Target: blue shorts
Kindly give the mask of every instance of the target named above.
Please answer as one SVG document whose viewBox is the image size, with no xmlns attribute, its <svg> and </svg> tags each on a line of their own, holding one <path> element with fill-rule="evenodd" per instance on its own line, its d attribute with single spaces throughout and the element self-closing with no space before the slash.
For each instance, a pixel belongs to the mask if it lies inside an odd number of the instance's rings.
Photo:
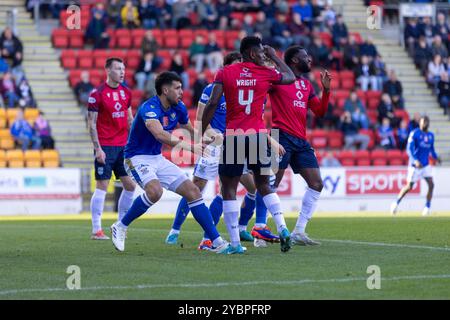
<svg viewBox="0 0 450 320">
<path fill-rule="evenodd" d="M 279 169 L 286 169 L 288 165 L 290 165 L 294 173 L 299 173 L 300 169 L 307 168 L 319 168 L 318 162 L 313 149 L 309 143 L 305 140 L 294 136 L 280 130 L 279 131 L 279 142 L 284 148 L 286 152 L 279 164 Z"/>
<path fill-rule="evenodd" d="M 95 180 L 110 180 L 112 176 L 113 170 L 117 180 L 120 177 L 127 176 L 127 173 L 124 167 L 124 147 L 110 146 L 102 146 L 102 150 L 104 151 L 106 155 L 105 164 L 100 164 L 96 158 L 94 163 L 95 167 Z"/>
<path fill-rule="evenodd" d="M 219 166 L 219 176 L 234 177 L 243 175 L 245 165 L 247 165 L 248 170 L 261 174 L 271 174 L 269 173 L 271 166 L 271 157 L 270 148 L 268 143 L 267 134 L 261 133 L 251 135 L 245 135 L 227 136 L 224 138 L 222 151 Z M 262 169 L 268 169 L 265 171 Z"/>
</svg>

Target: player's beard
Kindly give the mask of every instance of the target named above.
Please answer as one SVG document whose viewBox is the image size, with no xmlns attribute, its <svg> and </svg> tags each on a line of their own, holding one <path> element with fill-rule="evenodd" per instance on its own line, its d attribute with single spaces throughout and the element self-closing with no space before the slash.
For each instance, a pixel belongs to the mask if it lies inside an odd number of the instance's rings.
<svg viewBox="0 0 450 320">
<path fill-rule="evenodd" d="M 302 61 L 299 65 L 299 69 L 301 73 L 309 73 L 311 70 L 311 68 L 308 63 Z"/>
</svg>

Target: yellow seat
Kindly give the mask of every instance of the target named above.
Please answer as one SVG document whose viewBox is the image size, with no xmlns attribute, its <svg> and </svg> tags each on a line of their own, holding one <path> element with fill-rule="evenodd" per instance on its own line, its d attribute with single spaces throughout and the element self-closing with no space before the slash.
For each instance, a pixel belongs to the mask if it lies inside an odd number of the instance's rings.
<svg viewBox="0 0 450 320">
<path fill-rule="evenodd" d="M 14 140 L 10 137 L 6 138 L 4 138 L 0 139 L 0 149 L 6 150 L 10 150 L 15 148 L 15 144 Z"/>
<path fill-rule="evenodd" d="M 7 119 L 6 112 L 4 108 L 0 108 L 0 129 L 2 129 L 6 127 L 7 123 Z"/>
<path fill-rule="evenodd" d="M 13 150 L 10 150 L 6 151 L 6 158 L 8 162 L 8 166 L 11 168 L 23 168 L 24 166 L 24 155 L 22 150 L 18 150 L 17 149 Z"/>
<path fill-rule="evenodd" d="M 11 138 L 12 138 L 10 132 L 10 130 L 8 129 L 0 129 L 0 139 Z"/>
<path fill-rule="evenodd" d="M 8 120 L 8 121 L 10 128 L 12 124 L 15 120 L 17 116 L 18 109 L 16 108 L 10 108 L 6 110 L 6 117 Z"/>
<path fill-rule="evenodd" d="M 43 167 L 50 168 L 54 168 L 59 167 L 59 152 L 56 150 L 43 150 L 41 153 Z"/>
<path fill-rule="evenodd" d="M 29 123 L 34 124 L 35 119 L 39 116 L 39 109 L 33 108 L 26 108 L 24 113 L 24 117 Z"/>
<path fill-rule="evenodd" d="M 31 168 L 40 168 L 42 164 L 41 157 L 41 151 L 39 150 L 26 150 L 24 154 L 25 163 L 26 167 Z"/>
<path fill-rule="evenodd" d="M 6 166 L 6 154 L 4 150 L 0 150 L 0 168 L 5 168 Z"/>
</svg>

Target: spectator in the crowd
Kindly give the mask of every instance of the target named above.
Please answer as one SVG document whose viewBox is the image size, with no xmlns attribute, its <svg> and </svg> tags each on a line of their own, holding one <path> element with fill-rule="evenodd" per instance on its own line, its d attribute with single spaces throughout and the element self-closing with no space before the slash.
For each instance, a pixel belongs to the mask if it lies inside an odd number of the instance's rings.
<svg viewBox="0 0 450 320">
<path fill-rule="evenodd" d="M 221 50 L 221 49 L 218 45 L 216 39 L 216 35 L 213 33 L 209 33 L 208 36 L 208 41 L 204 48 L 204 53 L 206 56 L 207 65 L 211 72 L 215 73 L 222 65 L 223 63 L 223 56 Z"/>
<path fill-rule="evenodd" d="M 325 3 L 324 9 L 322 12 L 322 18 L 324 27 L 328 29 L 328 30 L 332 30 L 332 28 L 336 21 L 336 13 L 333 9 L 332 7 L 328 2 L 326 5 Z"/>
<path fill-rule="evenodd" d="M 107 23 L 105 17 L 100 10 L 95 10 L 86 30 L 85 37 L 87 41 L 92 40 L 94 43 L 94 49 L 103 49 L 108 48 L 110 38 L 107 32 Z"/>
<path fill-rule="evenodd" d="M 284 14 L 288 14 L 290 10 L 290 7 L 287 1 L 285 0 L 275 0 L 275 1 L 274 5 L 276 9 L 275 12 L 283 13 Z"/>
<path fill-rule="evenodd" d="M 216 29 L 218 26 L 218 13 L 215 4 L 210 0 L 201 0 L 197 5 L 197 11 L 200 22 L 203 27 L 209 30 Z"/>
<path fill-rule="evenodd" d="M 3 59 L 0 55 L 0 77 L 9 70 L 9 66 L 5 59 Z"/>
<path fill-rule="evenodd" d="M 329 152 L 326 152 L 324 157 L 322 158 L 321 162 L 321 166 L 324 167 L 341 167 L 341 164 L 338 159 L 334 156 L 332 152 L 328 151 Z"/>
<path fill-rule="evenodd" d="M 366 109 L 361 101 L 357 95 L 356 91 L 354 89 L 350 94 L 349 98 L 345 101 L 344 106 L 344 110 L 350 113 L 352 118 L 352 122 L 358 125 L 359 128 L 368 129 L 369 127 L 369 121 L 367 115 Z"/>
<path fill-rule="evenodd" d="M 19 104 L 22 106 L 32 107 L 36 107 L 36 105 L 32 91 L 30 86 L 26 78 L 22 78 L 17 88 L 19 99 Z"/>
<path fill-rule="evenodd" d="M 277 14 L 276 19 L 271 28 L 271 33 L 273 41 L 275 47 L 280 48 L 284 52 L 293 42 L 293 38 L 290 31 L 287 23 L 286 22 L 286 15 L 282 14 Z"/>
<path fill-rule="evenodd" d="M 191 25 L 190 14 L 192 11 L 191 7 L 188 0 L 180 0 L 172 2 L 172 28 L 176 28 L 178 30 L 186 28 L 190 26 Z"/>
<path fill-rule="evenodd" d="M 202 72 L 200 72 L 196 80 L 193 85 L 193 91 L 192 102 L 192 106 L 197 106 L 199 100 L 205 87 L 208 85 L 208 82 L 204 73 Z"/>
<path fill-rule="evenodd" d="M 366 56 L 368 57 L 370 62 L 371 62 L 375 59 L 378 54 L 378 52 L 375 45 L 373 43 L 373 38 L 370 36 L 368 36 L 366 40 L 361 44 L 360 48 L 360 52 L 361 56 Z"/>
<path fill-rule="evenodd" d="M 162 62 L 160 58 L 154 55 L 150 51 L 142 58 L 140 63 L 136 71 L 135 77 L 137 85 L 137 90 L 145 90 L 145 88 L 154 85 L 154 81 L 156 77 L 155 73 L 157 69 L 158 69 Z"/>
<path fill-rule="evenodd" d="M 405 150 L 406 148 L 408 137 L 409 137 L 408 122 L 407 120 L 403 119 L 400 123 L 400 125 L 397 131 L 398 148 L 401 150 Z"/>
<path fill-rule="evenodd" d="M 1 36 L 0 37 L 0 47 L 1 57 L 8 61 L 9 59 L 11 62 L 11 67 L 14 68 L 22 64 L 23 56 L 23 47 L 22 43 L 19 38 L 14 35 L 10 27 L 6 27 Z"/>
<path fill-rule="evenodd" d="M 349 35 L 349 39 L 348 43 L 343 46 L 343 60 L 344 68 L 351 70 L 355 69 L 359 63 L 360 50 L 359 46 L 356 42 L 355 38 L 353 35 Z"/>
<path fill-rule="evenodd" d="M 313 42 L 310 46 L 308 50 L 309 54 L 313 57 L 313 62 L 325 68 L 329 68 L 331 61 L 331 54 L 329 48 L 323 43 L 322 39 L 318 36 L 314 37 Z"/>
<path fill-rule="evenodd" d="M 274 0 L 259 0 L 260 10 L 259 12 L 263 12 L 264 13 L 266 18 L 269 22 L 273 22 L 275 19 L 275 14 L 277 11 L 276 5 Z"/>
<path fill-rule="evenodd" d="M 432 61 L 429 62 L 428 67 L 427 79 L 429 84 L 434 88 L 435 92 L 436 94 L 437 92 L 437 85 L 440 80 L 440 77 L 443 72 L 446 72 L 444 65 L 442 62 L 442 59 L 440 55 L 435 55 Z"/>
<path fill-rule="evenodd" d="M 189 76 L 185 69 L 183 61 L 183 57 L 179 51 L 174 51 L 173 56 L 171 63 L 170 70 L 168 71 L 172 71 L 176 73 L 181 77 L 183 84 L 183 89 L 185 90 L 189 89 Z"/>
<path fill-rule="evenodd" d="M 121 12 L 122 6 L 120 2 L 122 2 L 119 0 L 109 0 L 107 5 L 106 7 L 106 11 L 108 19 L 108 23 L 113 25 L 116 28 L 121 28 L 122 26 Z"/>
<path fill-rule="evenodd" d="M 365 56 L 361 56 L 361 63 L 357 66 L 355 74 L 358 83 L 363 91 L 367 91 L 369 88 L 369 83 L 372 90 L 378 90 L 378 81 L 376 75 L 376 71 L 375 67 L 373 63 L 369 62 L 369 57 L 364 55 Z"/>
<path fill-rule="evenodd" d="M 396 147 L 394 133 L 390 123 L 390 120 L 387 118 L 383 118 L 381 124 L 378 129 L 378 133 L 380 144 L 380 146 L 387 150 L 389 149 L 393 149 Z"/>
<path fill-rule="evenodd" d="M 399 119 L 395 116 L 394 112 L 395 110 L 394 106 L 390 97 L 387 93 L 383 93 L 381 99 L 380 103 L 378 106 L 378 120 L 380 124 L 384 118 L 388 118 L 393 126 L 396 127 L 398 126 Z"/>
<path fill-rule="evenodd" d="M 157 55 L 157 51 L 159 47 L 159 46 L 156 40 L 153 35 L 153 33 L 151 30 L 147 30 L 142 41 L 141 46 L 142 55 L 144 55 L 150 52 L 151 53 L 155 55 Z"/>
<path fill-rule="evenodd" d="M 156 8 L 157 16 L 159 17 L 158 22 L 159 20 L 159 27 L 162 29 L 170 28 L 172 25 L 172 6 L 168 4 L 165 0 L 156 0 L 154 4 Z"/>
<path fill-rule="evenodd" d="M 450 105 L 450 89 L 449 76 L 447 72 L 443 72 L 441 75 L 440 81 L 438 83 L 438 100 L 441 108 L 443 108 L 444 114 L 445 115 L 449 115 L 450 118 L 450 112 L 447 110 L 450 108 L 449 103 Z"/>
<path fill-rule="evenodd" d="M 323 26 L 324 28 L 323 22 L 322 11 L 324 10 L 323 5 L 323 1 L 321 0 L 312 0 L 311 3 L 312 10 L 313 24 L 313 28 L 315 27 L 319 28 L 320 31 L 323 31 Z"/>
<path fill-rule="evenodd" d="M 332 35 L 334 46 L 338 48 L 338 49 L 347 43 L 348 39 L 348 31 L 343 18 L 341 14 L 338 14 L 336 18 L 337 18 L 336 22 L 333 26 L 332 31 Z"/>
<path fill-rule="evenodd" d="M 428 68 L 428 64 L 430 60 L 431 60 L 433 56 L 432 55 L 431 48 L 427 45 L 424 37 L 420 37 L 417 47 L 415 49 L 414 56 L 414 60 L 415 64 L 420 70 L 423 76 L 425 76 Z"/>
<path fill-rule="evenodd" d="M 381 55 L 378 54 L 373 61 L 373 64 L 375 68 L 375 72 L 377 79 L 378 84 L 377 85 L 377 90 L 382 89 L 383 87 L 383 83 L 388 80 L 386 66 L 385 62 L 382 59 Z"/>
<path fill-rule="evenodd" d="M 292 6 L 292 14 L 299 13 L 302 18 L 302 20 L 311 30 L 313 26 L 313 9 L 310 3 L 306 0 L 299 0 L 298 3 Z"/>
<path fill-rule="evenodd" d="M 149 3 L 149 0 L 140 0 L 139 7 L 138 5 L 139 20 L 141 21 L 143 29 L 152 29 L 158 26 L 158 18 L 157 14 L 156 7 Z"/>
<path fill-rule="evenodd" d="M 91 14 L 94 15 L 97 13 L 99 13 L 101 15 L 103 19 L 107 19 L 107 12 L 103 3 L 102 2 L 98 2 L 91 10 Z"/>
<path fill-rule="evenodd" d="M 366 150 L 369 144 L 370 140 L 369 136 L 365 135 L 359 133 L 358 125 L 353 122 L 351 114 L 345 110 L 341 118 L 341 130 L 344 135 L 344 140 L 345 144 L 344 148 L 354 150 L 359 143 L 361 150 Z"/>
<path fill-rule="evenodd" d="M 443 45 L 442 39 L 440 35 L 435 35 L 434 40 L 431 47 L 431 54 L 434 56 L 439 55 L 444 59 L 445 59 L 449 56 L 448 51 L 448 50 L 444 44 Z"/>
<path fill-rule="evenodd" d="M 434 27 L 434 34 L 436 35 L 440 35 L 443 42 L 449 47 L 449 43 L 450 27 L 446 21 L 446 16 L 443 12 L 439 12 L 437 16 L 437 21 Z"/>
<path fill-rule="evenodd" d="M 32 149 L 40 149 L 41 142 L 39 138 L 35 134 L 32 127 L 30 125 L 24 118 L 22 109 L 18 109 L 16 119 L 12 124 L 10 128 L 10 132 L 16 144 L 21 146 L 22 151 L 28 150 L 31 144 Z"/>
<path fill-rule="evenodd" d="M 238 35 L 238 38 L 235 40 L 234 45 L 234 49 L 237 51 L 239 51 L 240 47 L 240 44 L 243 38 L 244 38 L 248 35 L 246 31 L 245 30 L 241 30 Z"/>
<path fill-rule="evenodd" d="M 420 117 L 421 119 L 421 114 L 417 112 L 415 113 L 414 113 L 413 117 L 409 122 L 408 127 L 408 131 L 409 133 L 415 129 L 419 127 Z"/>
<path fill-rule="evenodd" d="M 199 35 L 197 35 L 194 39 L 194 40 L 189 49 L 189 54 L 191 63 L 194 63 L 196 72 L 199 73 L 203 71 L 204 62 L 206 57 L 205 54 L 205 49 L 204 40 L 203 36 Z"/>
<path fill-rule="evenodd" d="M 51 128 L 48 121 L 44 118 L 44 114 L 41 110 L 38 117 L 35 120 L 33 127 L 34 130 L 38 138 L 40 139 L 41 143 L 41 147 L 44 149 L 54 149 L 54 140 L 51 134 Z"/>
<path fill-rule="evenodd" d="M 81 81 L 77 83 L 74 89 L 74 92 L 77 99 L 79 105 L 85 108 L 87 107 L 88 103 L 89 96 L 91 92 L 94 88 L 94 86 L 90 81 L 89 71 L 83 71 L 80 76 Z"/>
<path fill-rule="evenodd" d="M 245 14 L 243 20 L 240 30 L 241 30 L 245 31 L 248 35 L 252 35 L 254 32 L 254 23 L 253 16 L 249 14 Z"/>
<path fill-rule="evenodd" d="M 409 18 L 406 26 L 404 32 L 404 41 L 406 46 L 408 50 L 409 55 L 412 57 L 414 56 L 414 51 L 416 44 L 419 39 L 420 35 L 421 35 L 420 28 L 417 23 L 417 18 Z"/>
<path fill-rule="evenodd" d="M 216 7 L 219 23 L 218 29 L 223 30 L 228 30 L 230 25 L 230 20 L 231 14 L 233 11 L 233 9 L 228 0 L 217 0 L 219 1 L 216 3 Z"/>
<path fill-rule="evenodd" d="M 15 82 L 15 80 L 10 72 L 6 72 L 3 76 L 3 79 L 0 79 L 0 93 L 7 104 L 8 107 L 11 108 L 15 107 L 19 100 L 19 98 L 17 94 L 17 90 Z"/>
<path fill-rule="evenodd" d="M 292 35 L 292 36 L 294 43 L 300 45 L 305 48 L 309 47 L 309 46 L 311 42 L 309 35 L 310 37 L 310 31 L 308 27 L 302 21 L 301 15 L 295 12 L 292 16 L 292 20 L 290 24 L 289 25 L 289 30 Z"/>
<path fill-rule="evenodd" d="M 121 13 L 122 23 L 123 27 L 130 29 L 138 28 L 140 25 L 139 15 L 138 8 L 132 3 L 134 2 L 130 0 L 126 0 L 124 7 L 122 8 Z"/>
<path fill-rule="evenodd" d="M 391 99 L 393 104 L 396 109 L 404 109 L 404 100 L 402 95 L 403 91 L 401 82 L 398 80 L 395 72 L 392 68 L 389 73 L 389 79 L 384 83 L 383 88 L 383 92 L 388 94 Z"/>
<path fill-rule="evenodd" d="M 254 25 L 254 31 L 260 33 L 262 37 L 263 42 L 268 43 L 270 43 L 271 37 L 271 32 L 272 22 L 269 18 L 268 20 L 264 11 L 259 11 L 256 16 L 256 21 Z"/>
<path fill-rule="evenodd" d="M 431 21 L 430 17 L 423 17 L 422 19 L 422 23 L 418 24 L 421 36 L 425 37 L 426 43 L 431 46 L 432 42 L 433 42 L 434 28 Z"/>
</svg>

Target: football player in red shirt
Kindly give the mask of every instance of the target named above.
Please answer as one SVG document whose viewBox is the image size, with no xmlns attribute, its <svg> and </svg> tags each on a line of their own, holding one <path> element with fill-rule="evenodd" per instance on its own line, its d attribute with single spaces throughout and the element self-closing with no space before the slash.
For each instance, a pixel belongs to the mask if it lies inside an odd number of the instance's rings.
<svg viewBox="0 0 450 320">
<path fill-rule="evenodd" d="M 312 58 L 301 46 L 292 46 L 285 51 L 284 60 L 294 73 L 296 77 L 295 82 L 289 85 L 274 85 L 269 92 L 272 109 L 272 127 L 279 130 L 279 142 L 286 151 L 279 165 L 279 170 L 276 175 L 275 188 L 279 184 L 289 163 L 294 173 L 301 175 L 308 185 L 302 201 L 302 208 L 291 238 L 293 244 L 308 245 L 319 245 L 320 243 L 309 238 L 305 231 L 306 226 L 314 211 L 323 186 L 318 163 L 313 149 L 306 140 L 306 120 L 308 108 L 318 117 L 323 117 L 327 110 L 330 93 L 330 86 L 331 78 L 330 74 L 326 69 L 321 75 L 321 81 L 323 89 L 322 100 L 317 97 L 309 80 L 301 75 L 311 71 Z"/>
<path fill-rule="evenodd" d="M 263 119 L 263 107 L 268 91 L 273 84 L 290 84 L 296 79 L 289 67 L 277 56 L 273 48 L 262 45 L 260 37 L 248 36 L 241 41 L 240 50 L 243 57 L 243 62 L 225 66 L 216 75 L 211 96 L 206 105 L 202 119 L 202 130 L 200 134 L 204 133 L 214 114 L 220 99 L 223 93 L 227 102 L 226 129 L 219 171 L 220 179 L 222 183 L 223 209 L 223 215 L 231 240 L 231 245 L 236 248 L 241 248 L 238 225 L 239 203 L 236 199 L 236 191 L 245 163 L 254 174 L 255 184 L 273 218 L 280 236 L 281 250 L 286 253 L 290 248 L 290 234 L 287 228 L 281 209 L 280 201 L 277 195 L 270 187 L 269 180 L 271 165 L 271 160 L 268 143 L 268 136 Z M 264 66 L 266 59 L 270 59 L 277 69 L 272 69 Z"/>
<path fill-rule="evenodd" d="M 133 196 L 135 188 L 135 184 L 125 171 L 123 151 L 127 142 L 129 129 L 133 120 L 131 105 L 131 91 L 122 84 L 125 74 L 125 67 L 123 61 L 118 58 L 108 58 L 105 65 L 107 80 L 91 92 L 88 102 L 88 122 L 90 135 L 94 148 L 96 189 L 91 199 L 92 227 L 91 240 L 105 240 L 110 239 L 104 233 L 101 226 L 101 218 L 108 186 L 113 170 L 116 177 L 120 179 L 123 185 L 123 190 L 118 203 L 119 219 L 127 212 L 133 201 Z"/>
</svg>

